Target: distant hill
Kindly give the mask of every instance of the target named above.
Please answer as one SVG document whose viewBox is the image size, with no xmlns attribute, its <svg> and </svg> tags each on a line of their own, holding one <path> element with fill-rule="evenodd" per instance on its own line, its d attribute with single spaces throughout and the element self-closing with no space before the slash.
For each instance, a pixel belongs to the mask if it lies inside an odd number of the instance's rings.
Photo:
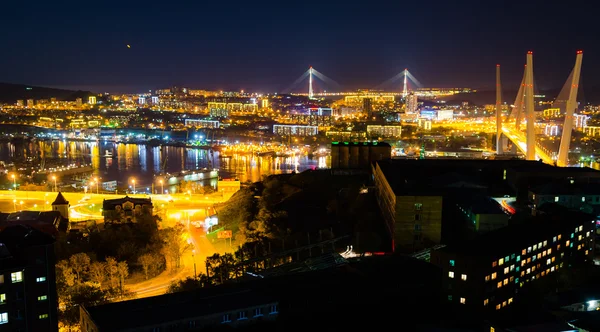
<svg viewBox="0 0 600 332">
<path fill-rule="evenodd" d="M 448 105 L 459 105 L 463 102 L 469 102 L 469 104 L 474 105 L 495 104 L 496 92 L 493 90 L 480 90 L 474 93 L 463 93 L 439 99 L 445 100 Z M 600 103 L 600 96 L 596 92 L 600 89 L 592 87 L 593 88 L 580 88 L 578 95 L 578 101 L 583 104 L 589 103 L 596 104 Z M 536 91 L 536 94 L 545 95 L 544 100 L 553 101 L 561 91 L 558 89 L 551 89 L 553 90 Z M 517 94 L 517 90 L 506 90 L 502 92 L 503 101 L 509 104 L 513 104 Z"/>
<path fill-rule="evenodd" d="M 16 103 L 16 101 L 20 99 L 24 100 L 31 99 L 37 100 L 44 99 L 56 98 L 61 101 L 74 101 L 78 98 L 82 98 L 86 100 L 88 96 L 93 94 L 89 91 L 78 91 L 41 87 L 28 85 L 4 83 L 0 83 L 0 102 L 7 103 Z"/>
</svg>

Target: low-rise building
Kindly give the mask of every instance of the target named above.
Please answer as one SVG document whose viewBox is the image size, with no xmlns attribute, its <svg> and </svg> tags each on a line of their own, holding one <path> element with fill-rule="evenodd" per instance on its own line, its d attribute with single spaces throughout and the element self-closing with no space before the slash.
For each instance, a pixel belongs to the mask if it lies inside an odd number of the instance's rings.
<svg viewBox="0 0 600 332">
<path fill-rule="evenodd" d="M 151 198 L 133 198 L 126 196 L 124 198 L 104 200 L 103 203 L 103 210 L 104 222 L 108 224 L 112 224 L 133 223 L 137 222 L 139 217 L 151 217 L 153 212 L 153 206 Z"/>
<path fill-rule="evenodd" d="M 171 331 L 194 330 L 219 327 L 229 328 L 247 326 L 255 323 L 275 320 L 279 312 L 279 302 L 270 296 L 255 290 L 235 287 L 229 289 L 222 287 L 210 287 L 195 291 L 167 294 L 159 296 L 102 305 L 88 308 L 80 307 L 80 324 L 83 332 L 126 331 Z"/>
</svg>

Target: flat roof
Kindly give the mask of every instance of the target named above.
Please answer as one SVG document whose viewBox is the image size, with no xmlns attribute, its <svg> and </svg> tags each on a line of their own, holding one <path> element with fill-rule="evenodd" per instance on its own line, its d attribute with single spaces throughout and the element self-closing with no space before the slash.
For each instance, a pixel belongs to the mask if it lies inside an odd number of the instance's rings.
<svg viewBox="0 0 600 332">
<path fill-rule="evenodd" d="M 109 331 L 125 330 L 140 327 L 159 325 L 199 317 L 277 302 L 273 298 L 262 293 L 248 288 L 238 287 L 228 287 L 228 285 L 203 288 L 193 291 L 174 293 L 152 297 L 106 304 L 85 309 L 99 329 Z"/>
<path fill-rule="evenodd" d="M 529 218 L 521 223 L 513 224 L 481 235 L 469 241 L 463 241 L 450 244 L 438 250 L 446 252 L 466 254 L 470 256 L 497 256 L 506 255 L 508 251 L 513 251 L 516 255 L 525 247 L 529 246 L 534 242 L 542 241 L 561 233 L 566 236 L 565 232 L 569 233 L 573 232 L 574 228 L 584 222 L 595 220 L 595 216 L 585 213 L 571 210 L 555 205 L 549 206 L 547 214 Z"/>
</svg>

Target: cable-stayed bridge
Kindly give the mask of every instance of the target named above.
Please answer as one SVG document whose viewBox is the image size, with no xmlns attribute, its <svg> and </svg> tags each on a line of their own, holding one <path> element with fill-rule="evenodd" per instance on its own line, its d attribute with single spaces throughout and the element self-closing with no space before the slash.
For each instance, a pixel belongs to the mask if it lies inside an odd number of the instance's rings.
<svg viewBox="0 0 600 332">
<path fill-rule="evenodd" d="M 552 151 L 541 145 L 536 138 L 535 124 L 537 120 L 535 111 L 534 94 L 533 54 L 530 50 L 526 56 L 525 70 L 512 110 L 506 119 L 502 119 L 501 109 L 502 99 L 502 89 L 500 75 L 500 64 L 496 68 L 496 112 L 497 134 L 497 155 L 506 154 L 508 140 L 513 143 L 513 150 L 518 149 L 524 154 L 527 160 L 541 160 L 546 163 L 561 166 L 568 166 L 569 162 L 568 157 L 569 149 L 573 127 L 574 115 L 578 105 L 577 100 L 583 52 L 577 51 L 575 64 L 561 91 L 553 104 L 553 108 L 559 108 L 564 116 L 560 145 L 557 151 Z M 525 121 L 525 129 L 521 128 Z"/>
</svg>

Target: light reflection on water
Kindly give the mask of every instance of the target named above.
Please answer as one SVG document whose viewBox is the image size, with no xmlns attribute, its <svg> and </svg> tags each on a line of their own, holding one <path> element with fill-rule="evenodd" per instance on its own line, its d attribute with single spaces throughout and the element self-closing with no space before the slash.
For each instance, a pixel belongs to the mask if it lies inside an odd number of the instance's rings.
<svg viewBox="0 0 600 332">
<path fill-rule="evenodd" d="M 235 177 L 242 181 L 260 181 L 263 175 L 301 172 L 308 169 L 325 168 L 330 167 L 330 157 L 320 157 L 310 158 L 304 155 L 287 157 L 257 156 L 249 155 L 235 155 L 225 158 L 219 158 L 219 152 L 210 153 L 205 150 L 168 146 L 163 147 L 131 144 L 119 144 L 108 142 L 80 142 L 58 141 L 46 142 L 41 141 L 37 142 L 0 143 L 0 160 L 8 163 L 35 157 L 39 165 L 40 156 L 44 155 L 47 167 L 74 163 L 79 164 L 87 164 L 91 163 L 95 171 L 95 175 L 101 177 L 103 181 L 109 181 L 116 180 L 122 183 L 128 183 L 134 177 L 140 187 L 148 186 L 152 183 L 153 174 L 158 173 L 164 168 L 167 172 L 176 173 L 182 170 L 189 170 L 207 168 L 219 168 L 221 177 Z M 211 181 L 211 185 L 216 185 L 216 181 Z"/>
</svg>

